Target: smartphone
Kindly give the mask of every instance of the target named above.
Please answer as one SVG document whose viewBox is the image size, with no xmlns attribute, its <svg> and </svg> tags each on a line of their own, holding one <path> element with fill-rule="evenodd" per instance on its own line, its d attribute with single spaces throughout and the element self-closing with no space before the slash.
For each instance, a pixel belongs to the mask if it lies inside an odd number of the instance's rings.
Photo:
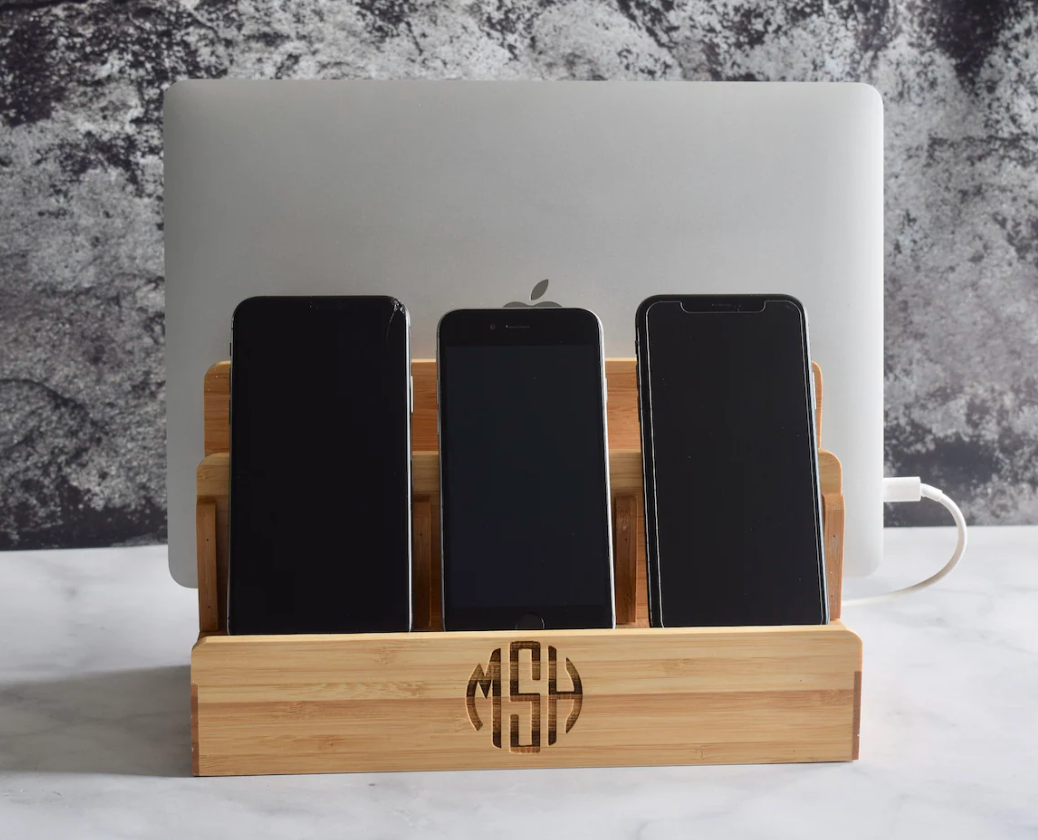
<svg viewBox="0 0 1038 840">
<path fill-rule="evenodd" d="M 229 634 L 345 633 L 410 630 L 411 623 L 411 387 L 408 313 L 393 297 L 328 297 L 253 297 L 242 302 L 234 311 L 232 333 L 228 614 Z"/>
<path fill-rule="evenodd" d="M 438 326 L 438 377 L 443 617 L 446 630 L 614 627 L 612 547 L 605 406 L 606 398 L 602 330 L 597 316 L 585 309 L 531 308 L 453 311 L 444 316 Z"/>
<path fill-rule="evenodd" d="M 646 528 L 650 623 L 654 626 L 728 626 L 825 624 L 828 620 L 814 403 L 806 313 L 800 302 L 786 295 L 661 295 L 644 300 L 637 312 L 636 329 Z"/>
</svg>

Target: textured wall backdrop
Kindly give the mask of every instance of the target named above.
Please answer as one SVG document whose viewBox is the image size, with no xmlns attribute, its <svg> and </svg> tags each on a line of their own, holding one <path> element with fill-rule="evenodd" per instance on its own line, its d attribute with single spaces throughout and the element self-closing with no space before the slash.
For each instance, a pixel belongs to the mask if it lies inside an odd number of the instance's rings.
<svg viewBox="0 0 1038 840">
<path fill-rule="evenodd" d="M 0 549 L 159 541 L 165 539 L 161 101 L 166 86 L 187 77 L 325 78 L 448 77 L 511 79 L 865 80 L 880 89 L 886 104 L 886 448 L 889 473 L 921 474 L 959 499 L 972 523 L 1038 523 L 1038 3 L 949 0 L 800 1 L 486 0 L 457 4 L 435 0 L 326 0 L 128 0 L 0 0 Z M 943 521 L 940 511 L 921 505 L 896 509 L 897 522 Z"/>
</svg>

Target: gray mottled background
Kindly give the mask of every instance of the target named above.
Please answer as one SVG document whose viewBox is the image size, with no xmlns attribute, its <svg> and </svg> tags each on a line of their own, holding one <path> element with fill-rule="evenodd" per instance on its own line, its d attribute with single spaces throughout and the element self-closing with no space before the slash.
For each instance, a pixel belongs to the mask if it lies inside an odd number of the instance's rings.
<svg viewBox="0 0 1038 840">
<path fill-rule="evenodd" d="M 555 2 L 372 0 L 350 3 L 313 0 L 128 0 L 0 0 L 0 549 L 160 541 L 165 538 L 161 100 L 167 85 L 187 77 L 334 78 L 432 77 L 573 79 L 864 80 L 878 87 L 886 103 L 886 447 L 888 473 L 919 474 L 960 500 L 973 524 L 1038 523 L 1038 4 L 1034 0 L 857 2 L 570 0 Z M 941 512 L 920 504 L 892 510 L 897 523 L 943 521 Z"/>
</svg>

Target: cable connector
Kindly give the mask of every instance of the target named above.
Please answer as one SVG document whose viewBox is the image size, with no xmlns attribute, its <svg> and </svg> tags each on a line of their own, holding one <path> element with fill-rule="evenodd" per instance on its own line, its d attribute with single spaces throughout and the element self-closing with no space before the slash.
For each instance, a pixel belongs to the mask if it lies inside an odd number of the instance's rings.
<svg viewBox="0 0 1038 840">
<path fill-rule="evenodd" d="M 909 502 L 916 502 L 923 498 L 938 502 L 950 512 L 957 528 L 957 543 L 956 548 L 948 562 L 936 573 L 929 578 L 907 587 L 878 595 L 841 601 L 843 606 L 854 606 L 881 602 L 912 593 L 932 585 L 950 573 L 964 555 L 967 545 L 967 526 L 963 515 L 957 504 L 939 489 L 922 483 L 919 477 L 894 477 L 883 479 L 883 499 L 884 503 Z"/>
<path fill-rule="evenodd" d="M 920 477 L 897 477 L 893 478 L 884 478 L 883 483 L 883 503 L 911 502 L 918 502 L 922 496 L 922 483 Z"/>
</svg>

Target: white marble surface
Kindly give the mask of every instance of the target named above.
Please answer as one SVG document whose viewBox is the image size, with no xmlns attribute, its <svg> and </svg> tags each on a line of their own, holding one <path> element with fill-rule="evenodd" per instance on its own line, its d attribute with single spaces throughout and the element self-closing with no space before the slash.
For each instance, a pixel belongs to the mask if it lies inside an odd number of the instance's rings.
<svg viewBox="0 0 1038 840">
<path fill-rule="evenodd" d="M 188 660 L 195 633 L 195 594 L 169 579 L 163 547 L 0 554 L 0 787 L 0 838 L 251 838 L 499 838 L 567 835 L 600 838 L 913 838 L 1035 838 L 1038 830 L 1038 528 L 973 529 L 970 551 L 960 570 L 933 589 L 895 603 L 847 609 L 844 620 L 863 637 L 865 651 L 861 759 L 850 764 L 194 779 L 189 776 Z M 937 568 L 954 545 L 950 529 L 887 531 L 887 557 L 880 577 L 850 583 L 850 595 L 908 582 Z"/>
</svg>

